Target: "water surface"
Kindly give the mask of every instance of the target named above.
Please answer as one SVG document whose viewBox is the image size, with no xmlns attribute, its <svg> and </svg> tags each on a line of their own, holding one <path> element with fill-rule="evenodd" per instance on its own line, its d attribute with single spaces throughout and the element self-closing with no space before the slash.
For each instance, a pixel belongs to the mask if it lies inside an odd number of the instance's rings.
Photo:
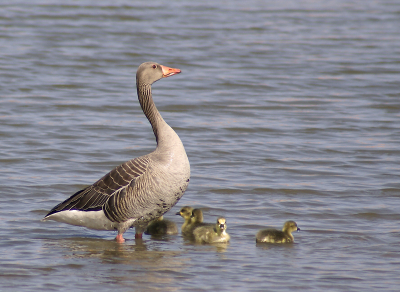
<svg viewBox="0 0 400 292">
<path fill-rule="evenodd" d="M 397 291 L 399 286 L 400 152 L 400 34 L 400 4 L 395 1 L 251 1 L 183 1 L 83 1 L 61 4 L 57 1 L 21 1 L 0 5 L 0 150 L 0 282 L 2 291 L 59 291 L 64 289 L 107 291 L 273 291 Z M 226 216 L 231 240 L 229 245 L 216 246 L 196 245 L 183 239 L 180 235 L 157 239 L 145 235 L 142 242 L 135 242 L 133 230 L 126 232 L 127 243 L 120 245 L 114 242 L 115 233 L 88 230 L 55 222 L 40 222 L 41 218 L 54 206 L 80 189 L 92 183 L 120 163 L 152 151 L 156 145 L 153 133 L 137 102 L 135 83 L 136 68 L 147 60 L 182 69 L 182 74 L 154 83 L 154 99 L 165 120 L 174 128 L 184 143 L 191 165 L 191 182 L 183 198 L 166 216 L 180 225 L 183 219 L 174 215 L 184 204 L 203 208 L 206 222 L 214 222 L 218 216 Z M 255 232 L 266 226 L 280 227 L 288 219 L 297 221 L 302 231 L 294 234 L 296 243 L 292 245 L 255 245 Z"/>
</svg>

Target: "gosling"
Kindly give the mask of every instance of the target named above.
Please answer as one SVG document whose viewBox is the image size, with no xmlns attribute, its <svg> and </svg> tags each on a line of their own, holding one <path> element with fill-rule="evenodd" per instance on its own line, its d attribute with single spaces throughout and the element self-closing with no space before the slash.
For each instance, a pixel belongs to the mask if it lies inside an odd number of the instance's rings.
<svg viewBox="0 0 400 292">
<path fill-rule="evenodd" d="M 174 222 L 163 218 L 163 215 L 158 218 L 150 222 L 146 229 L 144 233 L 150 235 L 156 236 L 169 235 L 173 235 L 178 234 L 178 229 L 175 223 Z"/>
<path fill-rule="evenodd" d="M 185 221 L 184 222 L 181 228 L 181 232 L 184 234 L 190 234 L 192 231 L 191 225 L 192 223 L 192 214 L 193 208 L 189 206 L 184 206 L 186 207 L 182 207 L 179 212 L 176 213 L 176 215 L 179 215 L 184 218 Z"/>
<path fill-rule="evenodd" d="M 275 229 L 268 229 L 260 230 L 256 235 L 256 242 L 259 243 L 290 243 L 294 242 L 294 238 L 292 234 L 293 231 L 300 231 L 300 229 L 294 221 L 287 221 L 284 225 L 282 231 Z"/>
<path fill-rule="evenodd" d="M 191 235 L 193 235 L 193 231 L 198 227 L 203 226 L 209 226 L 213 227 L 216 225 L 212 223 L 204 223 L 203 220 L 203 214 L 201 210 L 202 209 L 193 209 L 191 218 L 191 222 L 190 225 L 187 226 L 189 231 Z"/>
<path fill-rule="evenodd" d="M 191 224 L 196 224 L 194 225 L 198 224 L 203 223 L 203 214 L 201 210 L 202 209 L 193 209 L 191 219 Z"/>
<path fill-rule="evenodd" d="M 226 219 L 222 217 L 217 218 L 217 223 L 213 226 L 200 226 L 194 229 L 193 234 L 197 243 L 225 243 L 229 242 L 230 238 L 229 234 L 226 231 L 227 228 Z"/>
</svg>

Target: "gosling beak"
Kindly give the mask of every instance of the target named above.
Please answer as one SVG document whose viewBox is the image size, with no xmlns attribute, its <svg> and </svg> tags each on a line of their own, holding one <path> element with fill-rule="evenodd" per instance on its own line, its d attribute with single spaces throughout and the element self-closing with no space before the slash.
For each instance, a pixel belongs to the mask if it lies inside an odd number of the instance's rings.
<svg viewBox="0 0 400 292">
<path fill-rule="evenodd" d="M 223 224 L 221 224 L 219 225 L 220 229 L 225 229 L 225 225 Z"/>
<path fill-rule="evenodd" d="M 300 231 L 300 228 L 298 226 L 297 231 Z"/>
<path fill-rule="evenodd" d="M 178 212 L 174 215 L 180 215 L 180 212 Z"/>
<path fill-rule="evenodd" d="M 180 69 L 172 68 L 166 66 L 160 65 L 161 69 L 162 69 L 163 77 L 163 78 L 173 76 L 173 75 L 181 73 L 181 70 Z"/>
</svg>

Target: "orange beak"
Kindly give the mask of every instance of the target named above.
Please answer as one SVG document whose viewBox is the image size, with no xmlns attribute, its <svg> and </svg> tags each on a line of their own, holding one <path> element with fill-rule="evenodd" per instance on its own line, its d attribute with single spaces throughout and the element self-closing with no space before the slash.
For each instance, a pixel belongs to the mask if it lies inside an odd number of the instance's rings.
<svg viewBox="0 0 400 292">
<path fill-rule="evenodd" d="M 162 70 L 163 76 L 163 78 L 171 76 L 177 74 L 181 73 L 181 70 L 179 69 L 167 67 L 166 66 L 160 65 Z"/>
</svg>

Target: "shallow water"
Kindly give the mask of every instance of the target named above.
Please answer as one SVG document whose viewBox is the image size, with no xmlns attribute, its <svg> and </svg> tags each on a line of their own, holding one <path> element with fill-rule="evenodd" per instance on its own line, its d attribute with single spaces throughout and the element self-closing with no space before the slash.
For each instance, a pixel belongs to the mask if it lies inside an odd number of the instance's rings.
<svg viewBox="0 0 400 292">
<path fill-rule="evenodd" d="M 400 3 L 396 1 L 255 1 L 176 1 L 166 4 L 162 1 L 78 1 L 64 6 L 55 1 L 21 1 L 0 5 L 0 122 L 0 278 L 1 291 L 56 291 L 68 289 L 106 291 L 266 291 L 278 289 L 282 291 L 397 291 L 399 286 L 400 152 L 400 34 Z M 157 82 L 153 87 L 154 100 L 165 120 L 174 128 L 184 143 L 191 165 L 191 182 L 183 198 L 165 217 L 181 225 L 183 219 L 174 215 L 184 204 L 203 208 L 206 222 L 214 222 L 219 215 L 227 217 L 230 245 L 196 245 L 183 239 L 180 235 L 159 239 L 144 236 L 143 242 L 135 242 L 133 229 L 126 233 L 127 243 L 120 245 L 114 242 L 115 233 L 88 230 L 55 222 L 40 222 L 41 218 L 55 205 L 96 180 L 120 163 L 153 150 L 155 146 L 153 133 L 137 102 L 135 80 L 137 66 L 147 60 L 182 69 L 182 74 Z M 292 245 L 255 245 L 255 232 L 266 226 L 280 227 L 288 219 L 296 221 L 302 230 L 294 235 L 296 243 Z"/>
</svg>

